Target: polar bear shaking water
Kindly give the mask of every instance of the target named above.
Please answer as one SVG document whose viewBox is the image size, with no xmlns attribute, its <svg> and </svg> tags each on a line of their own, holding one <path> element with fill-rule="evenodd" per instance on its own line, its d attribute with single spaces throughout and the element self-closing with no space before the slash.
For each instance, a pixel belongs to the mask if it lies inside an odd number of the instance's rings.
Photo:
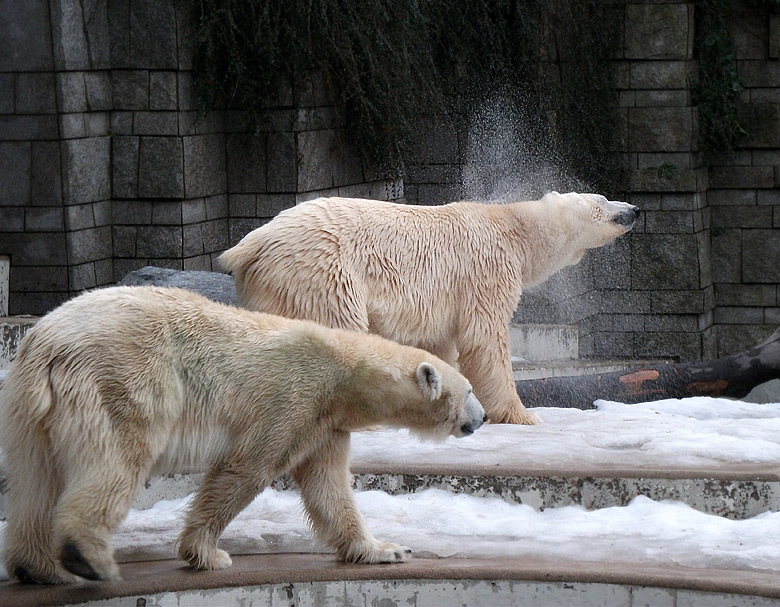
<svg viewBox="0 0 780 607">
<path fill-rule="evenodd" d="M 234 274 L 240 304 L 250 309 L 318 322 L 329 326 L 379 334 L 400 343 L 428 350 L 460 369 L 471 383 L 492 422 L 533 424 L 537 416 L 525 409 L 515 390 L 508 341 L 508 325 L 523 289 L 540 283 L 564 267 L 577 263 L 588 249 L 600 247 L 630 230 L 638 217 L 638 209 L 627 203 L 609 201 L 601 195 L 551 192 L 539 200 L 497 205 L 458 202 L 441 206 L 414 206 L 367 200 L 333 198 L 313 200 L 283 212 L 270 222 L 252 232 L 218 259 L 224 268 Z"/>
</svg>

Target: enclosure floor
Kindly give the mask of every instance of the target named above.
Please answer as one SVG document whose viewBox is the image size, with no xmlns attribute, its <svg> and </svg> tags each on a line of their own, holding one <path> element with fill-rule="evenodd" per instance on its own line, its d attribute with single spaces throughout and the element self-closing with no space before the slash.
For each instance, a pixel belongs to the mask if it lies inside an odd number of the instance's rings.
<svg viewBox="0 0 780 607">
<path fill-rule="evenodd" d="M 569 562 L 562 561 L 525 563 L 515 559 L 415 559 L 403 565 L 349 565 L 336 563 L 331 556 L 306 554 L 235 556 L 231 570 L 217 572 L 192 572 L 176 560 L 128 563 L 120 566 L 124 581 L 117 583 L 85 583 L 66 587 L 25 586 L 9 582 L 0 583 L 0 605 L 11 607 L 45 607 L 105 600 L 116 597 L 133 597 L 126 605 L 135 605 L 138 598 L 163 593 L 328 581 L 452 580 L 523 581 L 604 584 L 645 588 L 682 589 L 699 593 L 715 593 L 780 599 L 780 581 L 775 573 L 765 572 L 686 568 L 667 566 Z"/>
</svg>

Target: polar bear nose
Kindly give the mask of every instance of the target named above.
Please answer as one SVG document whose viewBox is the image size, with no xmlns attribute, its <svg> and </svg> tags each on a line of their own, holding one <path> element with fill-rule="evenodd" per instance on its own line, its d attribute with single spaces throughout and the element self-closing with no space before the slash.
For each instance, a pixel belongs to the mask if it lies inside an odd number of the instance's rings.
<svg viewBox="0 0 780 607">
<path fill-rule="evenodd" d="M 461 436 L 468 436 L 472 434 L 482 426 L 487 420 L 487 416 L 479 400 L 472 394 L 470 394 L 464 408 L 463 422 L 460 427 Z"/>
<path fill-rule="evenodd" d="M 631 205 L 626 205 L 626 207 L 613 217 L 613 222 L 619 225 L 626 226 L 633 226 L 637 219 L 639 210 L 638 207 Z"/>
<path fill-rule="evenodd" d="M 462 425 L 460 429 L 463 436 L 468 436 L 472 434 L 484 424 L 488 419 L 485 413 L 482 418 L 475 421 L 473 420 Z"/>
</svg>

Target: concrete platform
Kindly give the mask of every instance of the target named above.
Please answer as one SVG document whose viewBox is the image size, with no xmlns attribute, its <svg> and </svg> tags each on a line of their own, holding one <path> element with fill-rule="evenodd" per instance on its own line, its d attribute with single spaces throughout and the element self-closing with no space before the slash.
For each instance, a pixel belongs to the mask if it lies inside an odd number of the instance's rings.
<svg viewBox="0 0 780 607">
<path fill-rule="evenodd" d="M 47 587 L 0 583 L 0 605 L 11 607 L 49 607 L 63 605 L 169 607 L 238 605 L 256 607 L 263 605 L 327 606 L 368 605 L 448 606 L 463 604 L 471 606 L 536 605 L 660 606 L 759 606 L 780 604 L 780 583 L 774 573 L 606 563 L 591 564 L 574 561 L 538 562 L 529 563 L 514 559 L 413 559 L 409 564 L 367 566 L 338 564 L 328 555 L 295 554 L 235 556 L 232 569 L 221 572 L 192 572 L 177 561 L 140 562 L 121 565 L 123 582 L 104 584 L 86 582 L 71 587 Z"/>
</svg>

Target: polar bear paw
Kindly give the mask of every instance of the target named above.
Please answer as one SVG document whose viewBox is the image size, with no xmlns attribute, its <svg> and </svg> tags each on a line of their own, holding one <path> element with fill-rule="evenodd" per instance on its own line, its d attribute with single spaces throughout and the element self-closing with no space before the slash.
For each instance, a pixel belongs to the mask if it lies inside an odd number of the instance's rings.
<svg viewBox="0 0 780 607">
<path fill-rule="evenodd" d="M 193 568 L 199 570 L 221 570 L 228 569 L 232 564 L 232 560 L 229 554 L 225 551 L 216 547 L 208 549 L 200 549 L 192 548 L 184 550 L 183 546 L 180 550 L 180 557 L 188 563 Z"/>
<path fill-rule="evenodd" d="M 371 564 L 403 563 L 410 561 L 412 552 L 410 548 L 393 543 L 374 540 L 362 542 L 350 548 L 345 556 L 343 560 L 354 563 Z"/>
</svg>

